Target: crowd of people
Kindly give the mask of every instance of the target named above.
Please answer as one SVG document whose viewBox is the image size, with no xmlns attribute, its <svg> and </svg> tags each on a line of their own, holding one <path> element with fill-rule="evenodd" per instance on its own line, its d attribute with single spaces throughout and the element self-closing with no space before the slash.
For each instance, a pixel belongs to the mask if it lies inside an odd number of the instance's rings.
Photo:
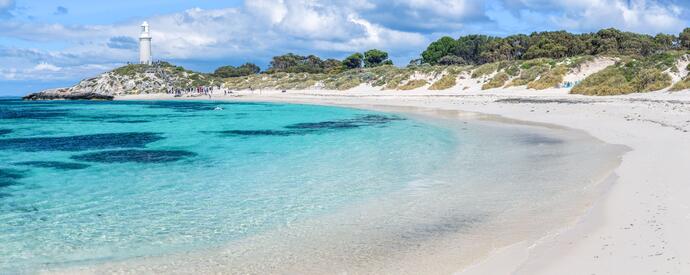
<svg viewBox="0 0 690 275">
<path fill-rule="evenodd" d="M 221 95 L 219 94 L 226 95 L 232 94 L 234 92 L 224 87 L 224 84 L 219 86 L 200 86 L 187 88 L 183 88 L 167 87 L 167 93 L 176 96 L 174 97 L 189 96 L 207 96 L 211 99 L 213 95 Z"/>
</svg>

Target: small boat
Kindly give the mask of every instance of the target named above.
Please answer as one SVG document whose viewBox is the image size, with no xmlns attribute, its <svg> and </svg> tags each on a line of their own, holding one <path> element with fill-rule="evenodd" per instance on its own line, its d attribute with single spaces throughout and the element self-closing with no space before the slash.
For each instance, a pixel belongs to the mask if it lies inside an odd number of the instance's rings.
<svg viewBox="0 0 690 275">
<path fill-rule="evenodd" d="M 213 109 L 215 110 L 225 110 L 221 107 L 218 106 Z"/>
</svg>

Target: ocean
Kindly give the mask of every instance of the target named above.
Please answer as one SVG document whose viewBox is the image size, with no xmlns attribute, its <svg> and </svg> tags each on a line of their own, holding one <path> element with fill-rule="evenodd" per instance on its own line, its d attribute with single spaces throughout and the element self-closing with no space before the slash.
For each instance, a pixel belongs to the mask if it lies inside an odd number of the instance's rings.
<svg viewBox="0 0 690 275">
<path fill-rule="evenodd" d="M 175 257 L 199 264 L 198 259 L 216 259 L 227 270 L 243 273 L 286 271 L 322 273 L 374 267 L 388 270 L 404 259 L 419 259 L 436 254 L 470 259 L 491 245 L 540 236 L 579 216 L 599 193 L 596 187 L 617 164 L 620 148 L 606 144 L 577 131 L 489 119 L 443 117 L 395 111 L 381 111 L 325 106 L 252 102 L 191 101 L 39 102 L 1 99 L 0 108 L 0 273 L 33 272 L 37 270 L 136 262 L 150 259 L 153 271 Z"/>
</svg>

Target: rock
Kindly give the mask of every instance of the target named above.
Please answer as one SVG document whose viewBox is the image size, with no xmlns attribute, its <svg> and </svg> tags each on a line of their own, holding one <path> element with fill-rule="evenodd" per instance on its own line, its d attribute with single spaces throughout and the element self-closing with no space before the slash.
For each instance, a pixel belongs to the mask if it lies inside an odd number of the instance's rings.
<svg viewBox="0 0 690 275">
<path fill-rule="evenodd" d="M 33 93 L 23 97 L 24 100 L 113 100 L 115 96 L 108 95 L 92 92 L 74 92 L 67 89 L 55 89 L 51 90 L 48 90 L 36 93 Z"/>
</svg>

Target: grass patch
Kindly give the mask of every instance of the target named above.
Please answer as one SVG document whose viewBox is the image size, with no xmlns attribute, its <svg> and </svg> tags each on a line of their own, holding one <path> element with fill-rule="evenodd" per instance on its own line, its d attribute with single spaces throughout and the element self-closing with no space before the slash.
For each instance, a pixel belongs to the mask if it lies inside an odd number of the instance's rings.
<svg viewBox="0 0 690 275">
<path fill-rule="evenodd" d="M 658 68 L 646 68 L 635 71 L 631 71 L 630 66 L 618 64 L 609 67 L 601 71 L 590 76 L 574 87 L 570 92 L 574 94 L 595 95 L 619 95 L 640 92 L 646 92 L 659 90 L 671 85 L 671 77 Z"/>
<path fill-rule="evenodd" d="M 499 72 L 487 83 L 482 86 L 482 90 L 485 90 L 495 88 L 499 88 L 504 86 L 506 82 L 510 79 L 510 77 L 507 73 L 503 72 Z"/>
<path fill-rule="evenodd" d="M 663 89 L 672 85 L 672 81 L 671 76 L 661 70 L 657 68 L 647 68 L 641 70 L 632 80 L 631 82 L 636 91 L 641 92 L 646 92 L 655 91 Z"/>
<path fill-rule="evenodd" d="M 334 77 L 327 79 L 324 83 L 324 87 L 331 90 L 348 90 L 358 86 L 362 83 L 360 79 L 355 75 L 349 75 L 344 77 Z"/>
<path fill-rule="evenodd" d="M 519 76 L 509 83 L 508 86 L 521 86 L 526 85 L 535 80 L 542 74 L 546 72 L 550 69 L 550 65 L 540 64 L 536 65 L 532 64 L 533 65 L 527 66 L 521 71 Z"/>
<path fill-rule="evenodd" d="M 524 61 L 519 65 L 520 69 L 524 70 L 528 70 L 534 67 L 547 67 L 555 66 L 557 62 L 552 59 L 546 58 L 538 58 L 536 59 L 528 60 Z"/>
<path fill-rule="evenodd" d="M 670 89 L 670 91 L 679 91 L 683 90 L 690 89 L 690 77 L 687 76 L 680 81 L 674 84 Z"/>
<path fill-rule="evenodd" d="M 581 69 L 581 66 L 589 62 L 593 62 L 596 58 L 594 56 L 588 55 L 586 56 L 582 56 L 567 58 L 564 60 L 563 64 L 567 66 L 568 68 L 573 69 Z"/>
<path fill-rule="evenodd" d="M 405 81 L 411 76 L 411 72 L 400 72 L 396 74 L 393 74 L 389 81 L 385 83 L 384 89 L 391 90 L 396 89 Z"/>
<path fill-rule="evenodd" d="M 425 80 L 410 80 L 405 84 L 399 87 L 400 90 L 411 90 L 419 88 L 424 86 L 428 84 L 429 83 Z"/>
<path fill-rule="evenodd" d="M 564 77 L 569 70 L 565 65 L 559 65 L 554 68 L 541 75 L 540 78 L 529 83 L 527 87 L 530 89 L 542 90 L 550 88 L 555 88 L 559 86 L 563 81 Z"/>
<path fill-rule="evenodd" d="M 495 72 L 499 69 L 499 63 L 501 62 L 493 62 L 495 63 L 490 63 L 484 64 L 478 67 L 472 72 L 471 77 L 472 78 L 478 78 L 487 75 L 489 75 Z"/>
<path fill-rule="evenodd" d="M 127 76 L 131 77 L 145 72 L 147 69 L 151 67 L 151 66 L 144 64 L 128 64 L 128 65 L 117 68 L 113 70 L 113 73 L 120 76 Z"/>
<path fill-rule="evenodd" d="M 518 64 L 512 64 L 506 68 L 505 71 L 509 76 L 513 77 L 518 76 L 520 72 L 520 68 Z"/>
<path fill-rule="evenodd" d="M 429 90 L 445 90 L 454 87 L 456 84 L 457 73 L 453 73 L 449 72 L 448 73 L 430 86 Z"/>
<path fill-rule="evenodd" d="M 610 66 L 599 72 L 593 74 L 586 78 L 579 84 L 574 87 L 570 92 L 572 94 L 595 95 L 616 95 L 632 93 L 634 89 L 626 79 L 622 70 L 619 67 L 615 66 Z"/>
</svg>

